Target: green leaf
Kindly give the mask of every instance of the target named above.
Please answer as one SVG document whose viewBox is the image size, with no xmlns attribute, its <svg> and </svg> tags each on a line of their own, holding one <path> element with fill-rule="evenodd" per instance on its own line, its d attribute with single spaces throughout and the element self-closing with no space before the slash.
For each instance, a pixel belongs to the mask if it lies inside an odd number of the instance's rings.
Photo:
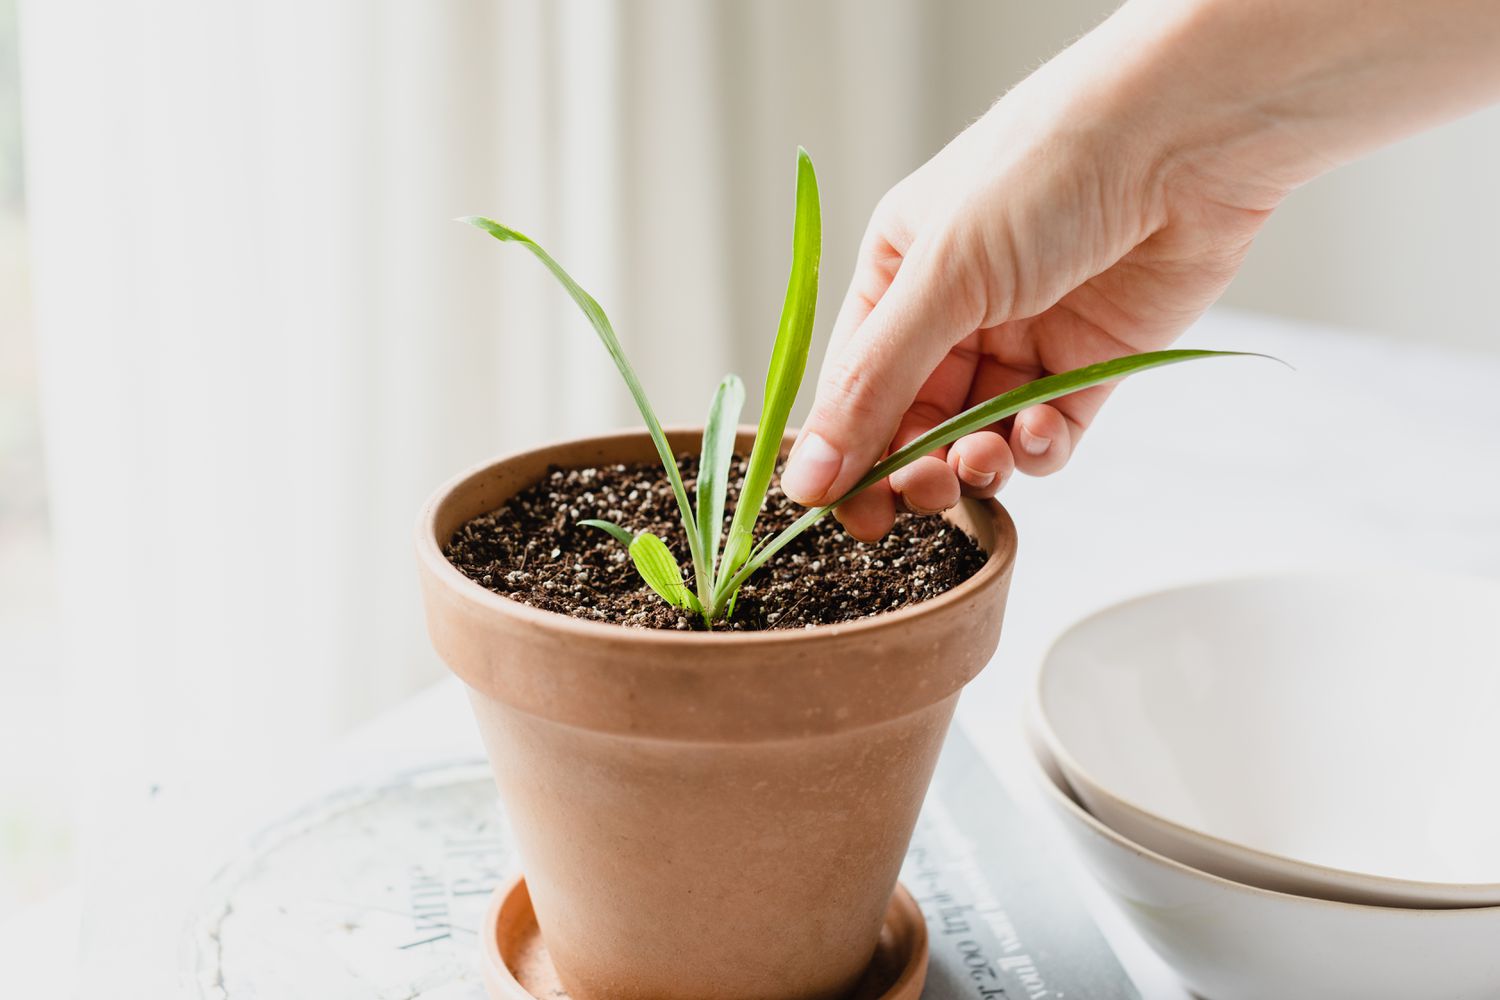
<svg viewBox="0 0 1500 1000">
<path fill-rule="evenodd" d="M 685 584 L 679 566 L 666 545 L 659 537 L 650 532 L 640 532 L 629 546 L 629 553 L 640 576 L 654 591 L 670 604 L 676 607 L 689 609 L 701 613 L 701 604 Z"/>
<path fill-rule="evenodd" d="M 789 414 L 797 396 L 806 367 L 816 306 L 821 248 L 821 221 L 818 188 L 813 164 L 806 150 L 799 147 L 796 189 L 792 263 L 783 309 L 765 384 L 765 400 L 749 462 L 725 548 L 719 576 L 727 576 L 745 562 L 750 553 L 753 533 L 780 451 Z"/>
<path fill-rule="evenodd" d="M 836 506 L 926 454 L 1032 406 L 1145 370 L 1189 361 L 1215 357 L 1269 357 L 1265 355 L 1236 352 L 1178 349 L 1135 354 L 1041 378 L 977 405 L 938 425 L 877 464 L 843 496 L 830 506 Z"/>
<path fill-rule="evenodd" d="M 1149 369 L 1194 360 L 1217 357 L 1269 357 L 1251 353 L 1181 349 L 1136 354 L 1041 378 L 983 402 L 945 421 L 877 464 L 845 494 L 832 504 L 809 509 L 795 522 L 755 551 L 754 556 L 716 589 L 716 604 L 733 594 L 749 575 L 762 566 L 783 547 L 837 506 L 917 459 L 962 437 L 1015 414 L 1028 407 Z"/>
<path fill-rule="evenodd" d="M 589 320 L 625 382 L 645 423 L 673 489 L 695 567 L 704 565 L 699 549 L 698 535 L 693 510 L 670 446 L 645 392 L 618 339 L 607 316 L 599 303 L 572 278 L 550 254 L 532 239 L 491 219 L 479 216 L 468 216 L 458 220 L 488 233 L 497 240 L 519 244 L 527 249 L 541 261 L 562 285 Z"/>
<path fill-rule="evenodd" d="M 696 521 L 699 534 L 699 548 L 711 576 L 718 557 L 723 531 L 725 498 L 737 427 L 745 399 L 744 384 L 738 376 L 729 373 L 721 381 L 712 400 L 702 440 L 697 487 Z M 711 596 L 712 579 L 699 579 L 700 597 L 706 600 Z"/>
<path fill-rule="evenodd" d="M 603 530 L 628 549 L 634 541 L 634 536 L 627 530 L 611 522 L 598 519 L 584 519 L 576 523 L 580 526 L 589 527 Z"/>
</svg>

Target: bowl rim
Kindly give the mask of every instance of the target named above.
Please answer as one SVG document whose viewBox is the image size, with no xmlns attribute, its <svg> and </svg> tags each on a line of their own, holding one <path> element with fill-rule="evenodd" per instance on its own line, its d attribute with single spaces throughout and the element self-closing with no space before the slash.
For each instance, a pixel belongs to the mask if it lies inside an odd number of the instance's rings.
<svg viewBox="0 0 1500 1000">
<path fill-rule="evenodd" d="M 1328 882 L 1373 893 L 1400 894 L 1410 903 L 1420 894 L 1426 898 L 1426 909 L 1485 909 L 1500 905 L 1471 898 L 1485 896 L 1500 900 L 1500 880 L 1487 882 L 1445 882 L 1389 876 L 1317 863 L 1248 845 L 1175 821 L 1109 789 L 1065 747 L 1046 714 L 1045 681 L 1059 646 L 1078 631 L 1112 614 L 1185 593 L 1250 584 L 1268 584 L 1276 581 L 1349 580 L 1369 581 L 1373 577 L 1429 580 L 1451 585 L 1475 586 L 1492 592 L 1500 604 L 1500 580 L 1479 574 L 1422 568 L 1363 567 L 1358 569 L 1317 567 L 1214 576 L 1161 587 L 1101 606 L 1069 624 L 1049 642 L 1033 674 L 1027 720 L 1059 766 L 1084 778 L 1093 790 L 1125 811 L 1131 811 L 1185 839 L 1197 841 L 1209 850 L 1300 873 Z M 1135 844 L 1084 810 L 1091 821 L 1105 826 L 1128 843 Z M 1387 906 L 1383 904 L 1346 903 L 1350 905 Z M 1275 892 L 1257 885 L 1245 887 Z M 1407 908 L 1393 903 L 1386 908 Z"/>
<path fill-rule="evenodd" d="M 1135 842 L 1101 821 L 1059 786 L 1048 771 L 1039 754 L 1052 752 L 1042 741 L 1038 713 L 1039 706 L 1033 701 L 1028 705 L 1022 726 L 1037 737 L 1024 739 L 1027 766 L 1035 783 L 1041 786 L 1042 794 L 1056 806 L 1101 838 L 1160 867 L 1165 867 L 1195 880 L 1209 883 L 1237 893 L 1338 910 L 1381 914 L 1388 913 L 1429 920 L 1454 920 L 1473 913 L 1493 914 L 1500 920 L 1500 905 L 1443 907 L 1409 907 L 1359 903 L 1293 894 L 1239 882 L 1193 867 Z"/>
</svg>

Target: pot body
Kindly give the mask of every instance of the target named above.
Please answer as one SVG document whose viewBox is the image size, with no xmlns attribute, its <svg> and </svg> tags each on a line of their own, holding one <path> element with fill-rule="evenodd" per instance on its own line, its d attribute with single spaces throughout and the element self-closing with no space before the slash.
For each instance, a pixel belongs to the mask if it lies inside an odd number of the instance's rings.
<svg viewBox="0 0 1500 1000">
<path fill-rule="evenodd" d="M 953 515 L 992 555 L 975 577 L 931 602 L 843 625 L 767 633 L 691 633 L 628 629 L 540 611 L 484 590 L 448 564 L 440 548 L 463 521 L 497 507 L 556 465 L 571 467 L 656 460 L 646 434 L 630 433 L 576 441 L 503 459 L 462 475 L 441 489 L 424 509 L 417 540 L 430 635 L 441 656 L 465 682 L 513 826 L 537 918 L 560 977 L 576 1000 L 830 1000 L 849 995 L 873 952 L 887 904 L 961 688 L 986 663 L 996 646 L 1015 550 L 1014 527 L 997 503 L 968 501 Z M 677 450 L 697 447 L 697 429 L 670 433 Z"/>
<path fill-rule="evenodd" d="M 574 998 L 837 998 L 849 995 L 870 958 L 956 698 L 875 727 L 796 740 L 732 743 L 657 740 L 584 730 L 517 712 L 495 699 L 475 694 L 473 704 L 515 832 L 536 912 L 555 965 Z"/>
</svg>

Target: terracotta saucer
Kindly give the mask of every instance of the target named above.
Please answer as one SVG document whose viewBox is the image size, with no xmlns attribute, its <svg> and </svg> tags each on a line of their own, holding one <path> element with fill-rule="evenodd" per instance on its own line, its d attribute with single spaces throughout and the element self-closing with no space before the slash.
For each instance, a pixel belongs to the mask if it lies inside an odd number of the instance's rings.
<svg viewBox="0 0 1500 1000">
<path fill-rule="evenodd" d="M 561 1000 L 568 997 L 555 972 L 537 924 L 523 876 L 495 890 L 480 929 L 481 962 L 486 988 L 491 1000 Z M 899 884 L 889 906 L 873 958 L 851 1000 L 918 1000 L 922 991 L 928 964 L 928 941 L 926 925 L 918 905 L 905 887 Z"/>
</svg>

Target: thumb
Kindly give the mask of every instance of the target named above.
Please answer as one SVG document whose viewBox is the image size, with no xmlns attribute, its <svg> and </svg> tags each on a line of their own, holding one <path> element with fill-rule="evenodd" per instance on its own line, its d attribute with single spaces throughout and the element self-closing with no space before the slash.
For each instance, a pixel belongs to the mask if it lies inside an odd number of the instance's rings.
<svg viewBox="0 0 1500 1000">
<path fill-rule="evenodd" d="M 812 410 L 787 461 L 781 484 L 788 498 L 808 506 L 830 504 L 849 490 L 884 454 L 904 414 L 927 379 L 949 350 L 977 327 L 984 314 L 982 298 L 959 277 L 965 255 L 947 239 L 913 246 L 875 307 L 844 342 L 831 348 L 838 352 L 823 368 Z"/>
</svg>

